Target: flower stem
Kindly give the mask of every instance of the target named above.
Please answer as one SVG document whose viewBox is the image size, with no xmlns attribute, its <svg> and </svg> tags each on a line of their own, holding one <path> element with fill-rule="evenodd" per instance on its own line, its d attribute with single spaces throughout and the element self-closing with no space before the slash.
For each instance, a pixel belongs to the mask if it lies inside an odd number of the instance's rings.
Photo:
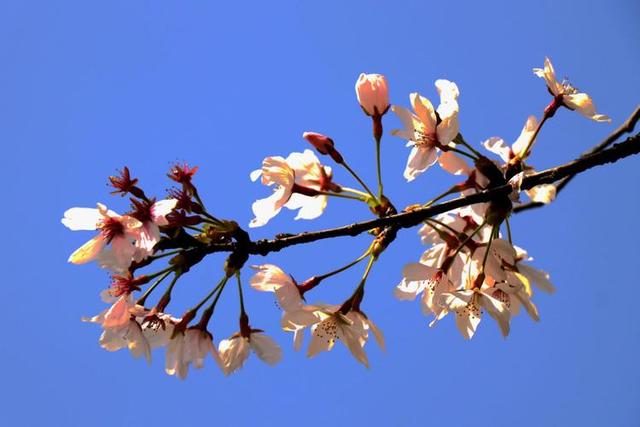
<svg viewBox="0 0 640 427">
<path fill-rule="evenodd" d="M 522 152 L 521 151 L 523 160 L 528 157 L 528 154 L 536 138 L 542 127 L 549 117 L 550 118 L 555 113 L 554 109 L 552 114 L 548 106 L 547 108 L 545 108 L 543 116 L 541 121 L 539 122 L 526 147 Z M 556 101 L 555 100 L 549 105 L 551 105 Z"/>
<path fill-rule="evenodd" d="M 165 275 L 169 273 L 176 268 L 174 267 L 176 266 L 170 266 L 166 268 L 155 273 L 148 275 L 146 275 L 146 279 L 151 280 L 161 275 Z"/>
<path fill-rule="evenodd" d="M 468 143 L 464 140 L 463 136 L 459 133 L 454 140 L 454 142 L 463 145 L 471 151 L 474 155 L 478 157 L 478 158 L 483 157 L 483 155 L 475 149 Z"/>
<path fill-rule="evenodd" d="M 317 195 L 324 195 L 337 197 L 355 200 L 362 201 L 366 201 L 366 199 L 362 196 L 354 196 L 345 194 L 330 192 L 321 191 L 317 191 Z"/>
<path fill-rule="evenodd" d="M 163 312 L 169 303 L 171 299 L 171 294 L 174 287 L 178 280 L 182 274 L 181 272 L 176 272 L 172 280 L 167 289 L 160 299 L 155 308 L 159 312 Z"/>
<path fill-rule="evenodd" d="M 162 273 L 161 277 L 154 282 L 144 293 L 137 301 L 136 304 L 139 305 L 144 306 L 145 302 L 147 298 L 164 279 L 170 274 L 171 270 L 167 270 Z"/>
<path fill-rule="evenodd" d="M 507 218 L 509 217 L 505 218 L 505 222 L 507 233 L 508 239 L 510 244 L 513 244 L 512 237 L 512 233 L 510 225 L 509 218 Z"/>
<path fill-rule="evenodd" d="M 476 159 L 478 158 L 473 155 L 459 149 L 452 147 L 447 146 L 445 150 L 442 151 L 452 151 L 459 154 L 467 157 L 475 161 L 478 160 Z"/>
<path fill-rule="evenodd" d="M 328 273 L 318 276 L 316 276 L 318 280 L 323 280 L 329 277 L 333 276 L 346 270 L 352 267 L 360 262 L 370 254 L 371 250 L 372 249 L 368 249 L 368 250 L 356 259 L 348 264 L 338 269 Z"/>
<path fill-rule="evenodd" d="M 459 244 L 451 258 L 455 258 L 455 257 L 470 240 L 484 227 L 487 222 L 486 218 L 478 227 Z"/>
<path fill-rule="evenodd" d="M 381 170 L 381 137 L 377 136 L 375 137 L 376 155 L 377 176 L 378 182 L 378 199 L 382 201 L 383 191 L 383 186 Z"/>
<path fill-rule="evenodd" d="M 377 200 L 376 196 L 375 196 L 371 190 L 366 184 L 353 169 L 349 166 L 345 160 L 340 164 L 358 181 L 358 182 L 368 194 L 369 196 L 375 200 Z M 345 190 L 348 191 L 350 190 Z"/>
<path fill-rule="evenodd" d="M 204 297 L 196 306 L 191 309 L 192 311 L 196 311 L 200 309 L 217 291 L 222 289 L 225 285 L 229 278 L 225 275 L 218 283 L 211 292 Z"/>
<path fill-rule="evenodd" d="M 220 288 L 217 294 L 210 305 L 204 310 L 202 314 L 201 319 L 198 324 L 199 328 L 204 330 L 206 329 L 211 317 L 212 316 L 218 301 L 225 287 L 228 280 L 228 276 L 223 279 L 224 282 Z M 215 293 L 215 288 L 214 291 Z"/>
<path fill-rule="evenodd" d="M 180 249 L 172 251 L 161 253 L 163 254 L 154 255 L 146 259 L 148 260 L 149 258 L 153 261 L 169 256 L 175 255 L 180 253 L 183 249 Z"/>
<path fill-rule="evenodd" d="M 423 205 L 423 208 L 426 208 L 445 197 L 457 191 L 456 185 L 445 192 Z"/>
<path fill-rule="evenodd" d="M 241 316 L 241 317 L 246 316 L 242 286 L 240 278 L 240 274 L 238 270 L 235 274 L 237 279 L 239 297 Z"/>
<path fill-rule="evenodd" d="M 433 218 L 427 218 L 425 222 L 431 227 L 437 230 L 437 228 L 432 224 L 430 223 L 432 222 L 445 228 L 452 233 L 456 237 L 460 235 L 460 232 L 457 231 L 448 225 L 440 221 Z"/>
<path fill-rule="evenodd" d="M 490 235 L 490 236 L 483 259 L 482 266 L 482 273 L 484 273 L 485 269 L 486 262 L 488 258 L 488 256 L 492 242 L 494 238 L 495 233 L 497 226 L 494 226 Z"/>
<path fill-rule="evenodd" d="M 348 187 L 341 186 L 341 190 L 347 192 L 358 195 L 367 199 L 373 197 L 373 196 L 367 193 Z"/>
</svg>

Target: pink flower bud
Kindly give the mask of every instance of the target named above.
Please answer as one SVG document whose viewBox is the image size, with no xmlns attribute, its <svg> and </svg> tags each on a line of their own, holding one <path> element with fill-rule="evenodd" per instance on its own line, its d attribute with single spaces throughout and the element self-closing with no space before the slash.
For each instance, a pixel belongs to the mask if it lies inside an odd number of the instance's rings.
<svg viewBox="0 0 640 427">
<path fill-rule="evenodd" d="M 332 139 L 322 134 L 314 132 L 303 132 L 303 138 L 305 139 L 317 149 L 321 154 L 326 155 L 330 153 L 334 148 L 334 143 Z"/>
<path fill-rule="evenodd" d="M 315 147 L 318 152 L 324 155 L 329 155 L 336 163 L 341 164 L 343 161 L 341 154 L 335 149 L 333 140 L 329 137 L 325 135 L 319 133 L 313 132 L 303 132 L 303 138 L 307 140 L 311 144 Z"/>
<path fill-rule="evenodd" d="M 362 73 L 357 80 L 355 87 L 358 101 L 367 115 L 372 116 L 381 116 L 386 113 L 389 107 L 388 87 L 385 76 L 378 74 L 368 74 Z"/>
</svg>

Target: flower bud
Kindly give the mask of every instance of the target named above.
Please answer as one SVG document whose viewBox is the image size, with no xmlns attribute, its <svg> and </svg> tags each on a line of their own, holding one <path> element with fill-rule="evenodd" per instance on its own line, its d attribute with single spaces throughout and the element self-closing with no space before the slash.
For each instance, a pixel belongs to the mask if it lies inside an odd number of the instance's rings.
<svg viewBox="0 0 640 427">
<path fill-rule="evenodd" d="M 383 116 L 389 108 L 389 102 L 388 89 L 386 79 L 383 75 L 377 74 L 368 74 L 362 73 L 357 80 L 355 87 L 358 101 L 367 115 L 372 116 Z"/>
<path fill-rule="evenodd" d="M 313 132 L 303 132 L 303 138 L 305 139 L 316 148 L 318 152 L 325 155 L 329 154 L 334 148 L 334 144 L 333 140 L 325 135 L 319 133 Z"/>
<path fill-rule="evenodd" d="M 311 144 L 315 147 L 318 152 L 324 155 L 330 155 L 331 157 L 336 163 L 341 164 L 343 163 L 343 158 L 341 154 L 335 149 L 333 140 L 329 137 L 325 135 L 319 133 L 313 132 L 303 132 L 303 138 L 307 140 Z"/>
</svg>

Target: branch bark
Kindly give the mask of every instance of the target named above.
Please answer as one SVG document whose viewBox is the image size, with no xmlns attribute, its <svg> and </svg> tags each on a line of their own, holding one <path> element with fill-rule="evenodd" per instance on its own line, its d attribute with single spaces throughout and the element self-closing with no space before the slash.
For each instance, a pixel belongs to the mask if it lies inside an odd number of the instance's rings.
<svg viewBox="0 0 640 427">
<path fill-rule="evenodd" d="M 348 236 L 355 236 L 375 228 L 393 226 L 400 228 L 408 228 L 418 225 L 428 218 L 458 208 L 479 203 L 487 202 L 497 197 L 507 195 L 513 190 L 509 184 L 463 197 L 456 198 L 436 205 L 384 217 L 355 223 L 335 228 L 312 232 L 307 232 L 271 239 L 264 239 L 256 241 L 248 241 L 243 248 L 248 254 L 263 255 L 281 250 L 287 247 L 335 237 Z M 527 190 L 537 185 L 554 183 L 559 180 L 574 176 L 594 167 L 616 162 L 621 159 L 640 153 L 640 132 L 622 142 L 618 143 L 607 149 L 601 149 L 595 148 L 591 154 L 586 154 L 577 159 L 563 165 L 545 170 L 525 177 L 522 182 L 521 190 Z M 234 251 L 238 249 L 236 243 L 210 244 L 203 249 L 207 253 Z"/>
</svg>

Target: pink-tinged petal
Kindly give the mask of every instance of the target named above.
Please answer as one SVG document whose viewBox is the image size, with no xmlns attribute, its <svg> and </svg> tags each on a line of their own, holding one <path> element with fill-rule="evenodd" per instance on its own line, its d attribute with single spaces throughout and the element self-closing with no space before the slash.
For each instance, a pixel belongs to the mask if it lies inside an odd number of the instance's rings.
<svg viewBox="0 0 640 427">
<path fill-rule="evenodd" d="M 219 344 L 218 350 L 222 361 L 222 368 L 225 375 L 229 375 L 242 367 L 250 354 L 250 346 L 248 340 L 242 337 L 235 337 L 230 339 L 222 340 Z"/>
<path fill-rule="evenodd" d="M 261 265 L 253 265 L 250 267 L 258 272 L 251 278 L 249 283 L 254 289 L 262 291 L 268 291 L 272 292 L 283 286 L 288 286 L 293 284 L 291 277 L 276 265 L 270 264 L 265 264 Z"/>
<path fill-rule="evenodd" d="M 290 187 L 293 185 L 295 176 L 292 168 L 287 163 L 285 159 L 280 156 L 272 156 L 264 159 L 262 167 L 262 184 L 267 185 L 275 184 L 286 187 Z"/>
<path fill-rule="evenodd" d="M 64 216 L 61 221 L 66 227 L 74 231 L 83 230 L 95 230 L 100 222 L 103 218 L 103 216 L 98 209 L 92 208 L 72 208 L 65 211 Z"/>
<path fill-rule="evenodd" d="M 118 328 L 112 328 L 104 330 L 101 335 L 99 339 L 99 343 L 101 347 L 108 351 L 117 351 L 123 348 L 127 347 L 127 340 L 124 338 L 123 327 Z"/>
<path fill-rule="evenodd" d="M 318 324 L 313 324 L 311 331 L 311 341 L 307 350 L 307 357 L 312 358 L 322 351 L 330 351 L 333 347 L 335 343 L 335 339 L 330 339 L 321 334 L 321 330 L 318 329 Z"/>
<path fill-rule="evenodd" d="M 309 308 L 309 305 L 296 310 L 285 311 L 282 316 L 281 323 L 283 330 L 288 331 L 294 331 L 311 326 L 320 322 L 322 319 L 319 318 L 318 314 Z"/>
<path fill-rule="evenodd" d="M 412 93 L 410 96 L 412 106 L 417 116 L 425 128 L 420 130 L 427 134 L 433 134 L 436 130 L 436 124 L 437 122 L 435 112 L 432 103 L 427 98 L 423 97 L 417 93 Z"/>
<path fill-rule="evenodd" d="M 455 83 L 445 79 L 439 79 L 435 81 L 435 85 L 441 100 L 441 104 L 452 102 L 456 102 L 460 94 L 458 87 Z"/>
<path fill-rule="evenodd" d="M 328 200 L 328 196 L 319 196 L 311 197 L 296 193 L 291 195 L 288 201 L 284 206 L 291 210 L 299 209 L 295 220 L 302 219 L 312 220 L 320 216 L 324 211 L 327 205 Z"/>
<path fill-rule="evenodd" d="M 184 360 L 184 350 L 185 342 L 183 333 L 177 335 L 168 342 L 165 359 L 165 372 L 169 375 L 176 375 L 181 379 L 186 379 L 188 372 L 188 365 Z"/>
<path fill-rule="evenodd" d="M 361 363 L 367 368 L 369 368 L 368 358 L 363 348 L 363 344 L 358 341 L 360 337 L 352 332 L 350 328 L 345 328 L 343 339 L 344 344 L 346 345 L 352 355 L 357 361 Z"/>
<path fill-rule="evenodd" d="M 119 221 L 121 222 L 124 227 L 125 234 L 132 238 L 136 238 L 139 228 L 142 227 L 142 222 L 128 215 L 124 215 L 119 217 Z"/>
<path fill-rule="evenodd" d="M 537 322 L 540 321 L 540 317 L 539 312 L 536 306 L 524 292 L 519 292 L 514 295 L 517 299 L 523 306 L 528 315 L 532 318 L 531 319 Z"/>
<path fill-rule="evenodd" d="M 511 157 L 511 149 L 505 142 L 502 138 L 496 137 L 492 137 L 483 142 L 483 146 L 488 150 L 496 154 L 501 157 L 504 162 L 508 162 Z"/>
<path fill-rule="evenodd" d="M 151 348 L 143 334 L 140 325 L 134 321 L 129 321 L 127 332 L 125 337 L 127 341 L 127 346 L 134 357 L 137 358 L 144 356 L 148 364 L 151 363 Z"/>
<path fill-rule="evenodd" d="M 441 153 L 438 160 L 441 167 L 446 171 L 454 175 L 459 175 L 463 174 L 468 175 L 470 174 L 472 170 L 465 161 L 453 152 L 449 151 Z"/>
<path fill-rule="evenodd" d="M 524 176 L 524 172 L 520 172 L 509 179 L 508 184 L 512 187 L 512 191 L 509 195 L 510 200 L 513 202 L 520 202 L 520 197 L 521 187 Z"/>
<path fill-rule="evenodd" d="M 256 170 L 255 170 L 250 173 L 250 180 L 253 182 L 257 181 L 261 176 L 262 174 L 262 169 L 258 169 Z"/>
<path fill-rule="evenodd" d="M 531 140 L 535 131 L 538 126 L 538 122 L 536 116 L 530 115 L 527 119 L 521 133 L 517 139 L 513 144 L 511 148 L 513 154 L 521 158 L 523 158 L 525 155 L 524 151 Z"/>
<path fill-rule="evenodd" d="M 162 200 L 155 202 L 151 208 L 152 221 L 156 224 L 160 226 L 164 226 L 168 224 L 166 216 L 173 211 L 178 201 L 178 200 L 173 198 L 171 199 Z"/>
<path fill-rule="evenodd" d="M 437 161 L 437 152 L 434 147 L 414 146 L 411 151 L 408 160 L 404 173 L 404 177 L 409 182 L 413 181 L 418 176 L 428 169 L 432 165 Z"/>
<path fill-rule="evenodd" d="M 411 281 L 420 281 L 429 280 L 437 274 L 438 270 L 435 268 L 419 263 L 409 263 L 404 266 L 402 274 L 406 280 Z"/>
<path fill-rule="evenodd" d="M 395 105 L 391 107 L 392 111 L 396 114 L 401 121 L 405 129 L 401 130 L 392 130 L 392 135 L 399 136 L 409 140 L 414 138 L 415 126 L 414 127 L 415 120 L 415 116 L 406 108 L 399 106 Z"/>
<path fill-rule="evenodd" d="M 160 240 L 161 236 L 159 226 L 152 222 L 146 222 L 140 229 L 137 238 L 135 246 L 143 251 L 142 255 L 142 259 L 143 259 L 152 254 L 155 246 Z"/>
<path fill-rule="evenodd" d="M 544 69 L 534 68 L 533 70 L 534 74 L 544 79 L 547 86 L 554 96 L 558 95 L 562 92 L 563 88 L 561 84 L 557 80 L 554 68 L 549 58 L 546 56 L 544 63 Z"/>
<path fill-rule="evenodd" d="M 273 339 L 262 333 L 251 333 L 249 343 L 252 349 L 261 360 L 272 366 L 278 363 L 282 358 L 282 349 L 277 345 Z"/>
<path fill-rule="evenodd" d="M 367 323 L 368 323 L 369 328 L 372 332 L 377 343 L 380 348 L 385 352 L 386 348 L 384 337 L 382 332 L 377 326 L 374 322 L 369 319 L 368 319 Z"/>
<path fill-rule="evenodd" d="M 547 204 L 551 203 L 556 197 L 557 189 L 555 185 L 551 184 L 541 184 L 530 189 L 525 192 L 530 197 L 533 202 L 537 202 Z"/>
<path fill-rule="evenodd" d="M 523 275 L 539 289 L 545 292 L 550 293 L 555 293 L 555 286 L 550 282 L 549 278 L 549 274 L 543 271 L 522 263 L 518 263 L 517 267 L 518 267 L 519 272 Z"/>
<path fill-rule="evenodd" d="M 71 254 L 69 258 L 68 257 L 68 262 L 75 264 L 83 264 L 91 261 L 95 259 L 100 252 L 104 247 L 106 243 L 105 238 L 100 234 L 87 242 Z"/>
<path fill-rule="evenodd" d="M 249 226 L 252 228 L 263 226 L 271 219 L 279 213 L 282 207 L 288 200 L 291 195 L 290 188 L 288 192 L 285 187 L 280 187 L 269 197 L 255 201 L 252 205 L 252 210 L 255 216 L 255 218 L 250 222 Z"/>
<path fill-rule="evenodd" d="M 393 290 L 394 295 L 398 300 L 405 301 L 410 301 L 415 299 L 424 289 L 426 284 L 426 280 L 415 281 L 411 281 L 404 279 Z"/>
<path fill-rule="evenodd" d="M 510 328 L 510 313 L 505 303 L 502 302 L 485 293 L 484 293 L 479 297 L 480 301 L 480 304 L 487 310 L 488 314 L 496 320 L 500 328 L 503 337 L 505 337 L 509 334 Z"/>
<path fill-rule="evenodd" d="M 474 297 L 475 291 L 471 290 L 465 290 L 463 291 L 459 291 L 452 293 L 443 293 L 439 299 L 439 304 L 451 311 L 454 311 L 462 309 L 469 305 Z"/>
<path fill-rule="evenodd" d="M 127 238 L 122 236 L 117 236 L 112 239 L 111 244 L 112 251 L 114 258 L 114 268 L 120 270 L 126 270 L 130 266 L 136 252 L 136 249 L 132 242 Z"/>
<path fill-rule="evenodd" d="M 130 309 L 132 306 L 129 295 L 123 295 L 109 308 L 105 314 L 102 326 L 106 329 L 110 328 L 114 328 L 126 325 L 129 321 L 131 317 Z"/>
<path fill-rule="evenodd" d="M 471 339 L 474 335 L 481 320 L 481 316 L 472 315 L 468 313 L 456 312 L 456 325 L 458 329 L 462 335 L 465 339 Z"/>
<path fill-rule="evenodd" d="M 369 74 L 361 73 L 355 85 L 358 102 L 366 113 L 370 116 L 377 114 L 384 114 L 389 106 L 388 86 L 385 76 L 378 74 Z"/>
<path fill-rule="evenodd" d="M 302 347 L 304 336 L 304 330 L 305 329 L 301 328 L 294 331 L 293 330 L 294 336 L 293 343 L 294 349 L 295 351 L 299 351 Z"/>
<path fill-rule="evenodd" d="M 458 103 L 454 101 L 450 103 L 440 104 L 437 111 L 442 121 L 437 125 L 437 134 L 438 142 L 443 145 L 447 145 L 458 135 L 459 131 L 458 110 Z"/>
<path fill-rule="evenodd" d="M 577 111 L 577 112 L 586 117 L 595 121 L 602 122 L 610 122 L 611 120 L 608 116 L 596 113 L 595 105 L 589 95 L 582 93 L 574 93 L 576 94 L 564 95 L 563 98 L 564 103 L 570 108 Z"/>
</svg>

